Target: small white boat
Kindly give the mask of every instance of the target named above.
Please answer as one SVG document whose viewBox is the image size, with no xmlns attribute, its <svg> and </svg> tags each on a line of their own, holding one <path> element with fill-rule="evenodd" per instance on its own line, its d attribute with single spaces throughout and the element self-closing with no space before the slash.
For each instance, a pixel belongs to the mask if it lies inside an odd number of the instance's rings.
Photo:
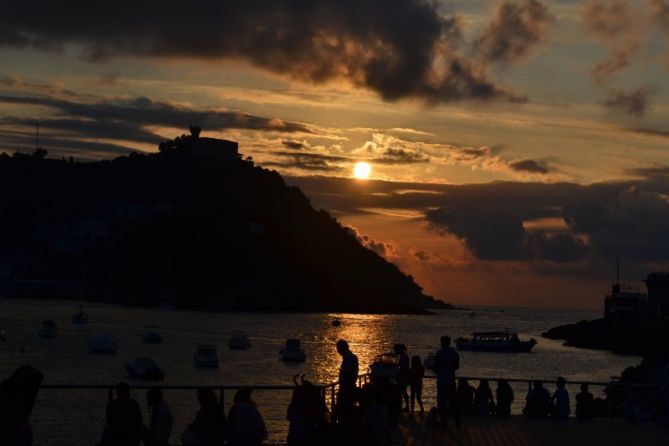
<svg viewBox="0 0 669 446">
<path fill-rule="evenodd" d="M 243 350 L 250 349 L 251 345 L 250 341 L 245 332 L 241 331 L 233 331 L 232 335 L 229 342 L 229 348 L 235 350 Z"/>
<path fill-rule="evenodd" d="M 130 377 L 148 380 L 160 380 L 164 379 L 164 373 L 162 369 L 156 365 L 152 359 L 147 357 L 137 357 L 131 362 L 126 364 L 126 371 Z"/>
<path fill-rule="evenodd" d="M 112 335 L 106 334 L 98 334 L 88 339 L 88 345 L 90 353 L 102 354 L 113 354 L 117 352 L 119 347 L 115 339 Z"/>
<path fill-rule="evenodd" d="M 373 377 L 396 378 L 399 373 L 399 356 L 392 352 L 387 352 L 376 357 L 370 368 L 370 372 Z"/>
<path fill-rule="evenodd" d="M 218 355 L 216 346 L 209 344 L 202 344 L 198 346 L 197 350 L 194 355 L 194 363 L 196 367 L 211 367 L 215 368 L 219 366 L 220 360 Z"/>
<path fill-rule="evenodd" d="M 162 337 L 158 331 L 151 329 L 147 329 L 142 335 L 142 339 L 144 343 L 153 344 L 157 344 L 162 342 Z"/>
<path fill-rule="evenodd" d="M 280 351 L 282 361 L 295 362 L 303 362 L 306 360 L 306 356 L 305 352 L 301 348 L 301 341 L 298 339 L 287 339 L 286 341 L 285 348 Z"/>
<path fill-rule="evenodd" d="M 87 323 L 89 318 L 87 313 L 83 311 L 80 310 L 79 312 L 75 313 L 72 317 L 72 323 L 80 325 Z"/>
<path fill-rule="evenodd" d="M 59 333 L 58 327 L 56 323 L 50 320 L 46 320 L 42 322 L 42 326 L 38 332 L 38 336 L 42 338 L 48 339 L 52 339 L 57 337 Z"/>
</svg>

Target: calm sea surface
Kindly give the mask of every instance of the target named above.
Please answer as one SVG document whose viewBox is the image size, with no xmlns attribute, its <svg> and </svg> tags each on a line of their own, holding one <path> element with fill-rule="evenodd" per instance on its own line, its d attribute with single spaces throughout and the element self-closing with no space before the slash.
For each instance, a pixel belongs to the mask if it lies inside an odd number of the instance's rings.
<svg viewBox="0 0 669 446">
<path fill-rule="evenodd" d="M 573 380 L 608 380 L 629 366 L 639 364 L 639 357 L 617 355 L 606 352 L 565 347 L 558 342 L 540 338 L 540 332 L 557 325 L 600 317 L 597 312 L 561 310 L 476 308 L 474 317 L 467 311 L 441 311 L 432 316 L 323 314 L 228 314 L 127 308 L 100 304 L 86 304 L 91 321 L 82 327 L 69 323 L 77 306 L 76 302 L 0 299 L 0 328 L 6 331 L 7 343 L 0 345 L 0 378 L 4 378 L 20 365 L 31 364 L 45 373 L 45 384 L 108 384 L 127 379 L 124 364 L 139 356 L 150 356 L 166 373 L 164 384 L 208 384 L 281 385 L 290 384 L 293 374 L 304 373 L 314 382 L 327 383 L 336 380 L 339 361 L 334 345 L 338 338 L 347 339 L 360 360 L 361 372 L 366 370 L 376 355 L 389 350 L 394 342 L 403 342 L 408 346 L 409 354 L 424 356 L 436 350 L 441 335 L 448 334 L 454 338 L 474 331 L 506 329 L 517 330 L 522 338 L 534 337 L 538 342 L 532 354 L 504 354 L 461 352 L 461 375 L 494 377 L 554 379 L 558 374 Z M 41 390 L 33 416 L 36 445 L 91 445 L 99 441 L 107 398 L 106 391 Z M 286 438 L 285 412 L 290 392 L 256 392 L 253 396 L 265 418 L 273 441 Z M 165 396 L 175 415 L 174 443 L 178 441 L 185 427 L 195 417 L 197 402 L 194 391 L 168 391 Z M 212 343 L 218 346 L 222 361 L 219 370 L 195 369 L 192 359 L 194 351 L 200 343 Z M 116 355 L 92 355 L 87 352 L 87 338 L 98 333 L 109 333 L 115 336 L 121 348 Z M 306 363 L 296 365 L 280 362 L 278 353 L 288 337 L 300 338 L 307 355 Z M 229 351 L 226 345 L 233 330 L 246 330 L 253 347 L 247 351 Z M 59 324 L 60 334 L 56 339 L 48 340 L 37 338 L 42 319 L 52 319 Z M 163 343 L 155 345 L 143 344 L 141 335 L 147 325 L 157 327 L 163 338 Z M 433 404 L 433 382 L 426 382 L 426 400 L 428 407 Z M 134 395 L 146 413 L 145 391 L 134 391 Z M 524 398 L 524 386 L 518 386 L 515 391 L 518 402 Z M 331 320 L 341 317 L 342 327 L 332 327 Z M 226 407 L 232 401 L 232 393 L 226 393 Z"/>
</svg>

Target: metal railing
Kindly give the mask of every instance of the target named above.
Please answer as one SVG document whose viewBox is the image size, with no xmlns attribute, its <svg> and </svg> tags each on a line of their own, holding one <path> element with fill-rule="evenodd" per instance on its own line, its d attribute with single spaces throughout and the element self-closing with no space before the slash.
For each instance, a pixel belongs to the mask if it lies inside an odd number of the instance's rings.
<svg viewBox="0 0 669 446">
<path fill-rule="evenodd" d="M 130 389 L 143 390 L 159 389 L 164 390 L 189 390 L 208 389 L 219 391 L 220 403 L 223 407 L 225 400 L 225 390 L 238 390 L 250 388 L 259 391 L 291 391 L 295 389 L 295 385 L 171 385 L 149 384 L 129 384 Z M 566 380 L 566 385 L 571 386 L 586 384 L 590 387 L 609 388 L 621 387 L 626 388 L 646 388 L 650 389 L 663 387 L 662 383 L 631 383 L 615 381 L 586 381 Z M 116 385 L 109 385 L 95 384 L 91 385 L 71 384 L 42 384 L 40 388 L 53 390 L 58 389 L 69 390 L 104 390 L 113 391 Z M 484 380 L 492 383 L 504 380 L 511 384 L 527 384 L 528 390 L 537 379 L 466 376 L 457 376 L 456 379 L 466 379 L 469 383 Z M 323 397 L 331 411 L 334 411 L 339 384 L 337 381 L 327 384 L 316 384 L 315 387 L 320 388 Z M 359 374 L 357 381 L 359 388 L 372 380 L 372 373 Z M 433 380 L 438 379 L 437 375 L 425 375 L 424 379 Z M 543 379 L 542 382 L 547 384 L 555 382 L 555 379 Z"/>
<path fill-rule="evenodd" d="M 275 415 L 281 412 L 285 413 L 285 409 L 279 409 L 289 401 L 288 397 L 273 397 L 271 392 L 291 392 L 295 389 L 295 385 L 172 385 L 150 384 L 129 384 L 130 389 L 143 390 L 160 389 L 164 391 L 177 391 L 205 389 L 211 389 L 219 393 L 221 407 L 225 409 L 226 392 L 249 388 L 259 392 L 266 392 L 275 407 Z M 613 416 L 615 408 L 612 404 L 611 392 L 617 388 L 653 389 L 661 387 L 661 384 L 647 383 L 623 383 L 611 380 L 607 382 L 601 381 L 567 381 L 567 386 L 575 386 L 583 384 L 602 390 L 599 395 L 594 392 L 595 396 L 607 396 L 608 412 L 603 416 Z M 535 379 L 467 376 L 460 376 L 457 378 L 465 378 L 472 384 L 484 379 L 492 383 L 503 379 L 516 387 L 517 395 L 512 413 L 521 413 L 525 402 L 525 396 L 522 392 L 522 386 L 530 386 Z M 95 384 L 91 385 L 71 384 L 42 384 L 41 389 L 57 391 L 62 390 L 107 390 L 111 399 L 115 385 L 109 385 Z M 339 386 L 338 381 L 327 384 L 314 384 L 319 388 L 323 399 L 331 414 L 335 412 L 337 397 Z M 269 433 L 275 441 L 280 441 L 281 436 L 286 433 L 285 417 L 273 420 L 273 426 L 278 430 Z M 427 408 L 435 399 L 434 385 L 425 393 L 425 400 Z M 361 387 L 372 379 L 369 373 L 358 376 L 358 385 Z M 438 377 L 434 375 L 426 375 L 425 380 L 433 381 Z M 555 383 L 554 379 L 544 379 L 544 383 L 548 384 Z M 576 393 L 572 393 L 572 402 Z"/>
</svg>

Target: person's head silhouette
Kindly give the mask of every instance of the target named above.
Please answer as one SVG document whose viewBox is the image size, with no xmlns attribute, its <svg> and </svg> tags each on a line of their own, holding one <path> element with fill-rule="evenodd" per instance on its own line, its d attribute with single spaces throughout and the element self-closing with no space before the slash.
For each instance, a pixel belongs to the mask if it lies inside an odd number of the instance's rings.
<svg viewBox="0 0 669 446">
<path fill-rule="evenodd" d="M 344 355 L 345 353 L 349 351 L 349 346 L 348 342 L 342 339 L 337 341 L 336 346 L 337 351 L 340 355 Z"/>
<path fill-rule="evenodd" d="M 130 389 L 128 384 L 124 382 L 119 382 L 116 386 L 116 394 L 117 398 L 122 399 L 129 398 L 130 394 Z"/>
<path fill-rule="evenodd" d="M 147 402 L 148 406 L 153 407 L 154 407 L 161 402 L 163 398 L 161 389 L 152 389 L 148 391 L 147 396 Z"/>
<path fill-rule="evenodd" d="M 444 335 L 446 336 L 442 336 L 441 339 L 440 338 L 442 348 L 446 348 L 450 347 L 451 341 L 451 340 L 450 336 Z"/>
</svg>

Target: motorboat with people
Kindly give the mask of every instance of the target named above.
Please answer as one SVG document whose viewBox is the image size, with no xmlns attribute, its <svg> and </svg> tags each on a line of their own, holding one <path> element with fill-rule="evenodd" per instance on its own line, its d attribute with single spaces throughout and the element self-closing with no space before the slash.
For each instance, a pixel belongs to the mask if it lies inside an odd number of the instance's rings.
<svg viewBox="0 0 669 446">
<path fill-rule="evenodd" d="M 394 378 L 398 376 L 399 372 L 399 356 L 393 352 L 386 352 L 376 357 L 375 359 L 370 367 L 370 373 L 372 377 L 383 378 Z"/>
<path fill-rule="evenodd" d="M 162 342 L 162 337 L 158 331 L 154 329 L 147 327 L 147 329 L 142 335 L 142 339 L 144 343 L 151 344 L 157 344 Z"/>
<path fill-rule="evenodd" d="M 147 357 L 136 357 L 133 361 L 126 364 L 126 370 L 129 377 L 147 380 L 159 381 L 164 379 L 164 373 L 162 369 L 156 365 L 152 359 Z"/>
<path fill-rule="evenodd" d="M 248 337 L 245 332 L 241 331 L 233 331 L 232 335 L 229 341 L 229 348 L 233 350 L 246 350 L 251 348 L 251 343 Z"/>
<path fill-rule="evenodd" d="M 115 354 L 119 348 L 115 338 L 109 334 L 98 334 L 88 339 L 88 347 L 90 353 L 101 354 Z"/>
<path fill-rule="evenodd" d="M 194 355 L 194 365 L 197 367 L 215 368 L 219 367 L 220 361 L 216 346 L 212 344 L 200 344 L 197 349 Z"/>
<path fill-rule="evenodd" d="M 284 349 L 280 350 L 281 360 L 288 362 L 303 362 L 306 360 L 306 356 L 305 352 L 301 349 L 301 341 L 298 339 L 287 339 L 285 345 Z"/>
<path fill-rule="evenodd" d="M 455 344 L 459 350 L 494 352 L 530 352 L 537 342 L 534 338 L 524 341 L 519 339 L 518 334 L 514 332 L 504 331 L 496 332 L 474 332 L 470 338 L 460 337 L 455 340 Z"/>
<path fill-rule="evenodd" d="M 38 337 L 46 339 L 52 339 L 57 337 L 59 333 L 58 326 L 54 321 L 50 320 L 44 320 L 40 329 L 38 332 Z"/>
</svg>

